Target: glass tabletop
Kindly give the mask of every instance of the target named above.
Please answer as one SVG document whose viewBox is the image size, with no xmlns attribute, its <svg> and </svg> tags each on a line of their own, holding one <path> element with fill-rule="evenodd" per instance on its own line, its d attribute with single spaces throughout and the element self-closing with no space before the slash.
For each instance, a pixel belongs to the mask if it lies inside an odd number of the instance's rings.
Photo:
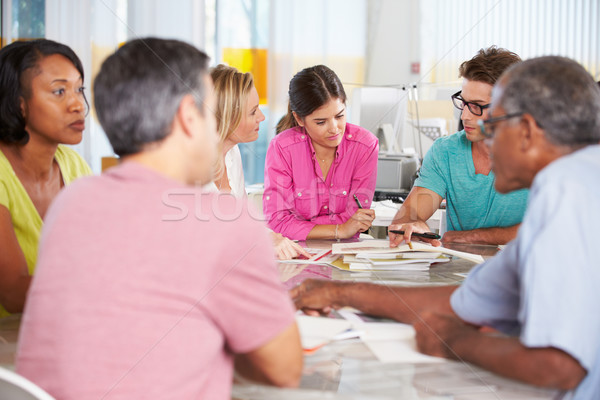
<svg viewBox="0 0 600 400">
<path fill-rule="evenodd" d="M 386 363 L 379 361 L 367 346 L 359 339 L 331 342 L 315 352 L 305 356 L 305 363 L 300 387 L 296 389 L 280 389 L 239 380 L 233 387 L 233 398 L 238 399 L 386 399 L 449 399 L 472 400 L 500 399 L 504 400 L 523 399 L 550 399 L 557 395 L 556 391 L 539 388 L 495 375 L 468 363 L 447 360 L 439 363 Z M 385 271 L 353 272 L 340 270 L 329 265 L 279 263 L 280 278 L 289 289 L 309 278 L 364 282 L 404 286 L 459 285 L 476 264 L 462 259 L 452 258 L 450 262 L 434 264 L 428 271 Z M 498 250 L 497 246 L 452 244 L 445 247 L 461 251 L 479 254 L 487 258 L 493 256 Z M 308 241 L 299 243 L 308 248 L 329 248 L 332 241 Z"/>
</svg>

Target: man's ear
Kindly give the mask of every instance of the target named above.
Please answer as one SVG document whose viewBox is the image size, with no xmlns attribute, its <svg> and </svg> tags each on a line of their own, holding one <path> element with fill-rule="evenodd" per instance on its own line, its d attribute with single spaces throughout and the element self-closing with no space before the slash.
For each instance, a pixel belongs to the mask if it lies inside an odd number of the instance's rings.
<svg viewBox="0 0 600 400">
<path fill-rule="evenodd" d="M 296 122 L 300 127 L 304 127 L 304 123 L 302 119 L 295 113 L 297 112 L 292 111 L 293 116 Z"/>
<path fill-rule="evenodd" d="M 200 112 L 197 107 L 193 96 L 189 94 L 184 96 L 180 102 L 179 106 L 176 113 L 176 118 L 184 133 L 189 136 L 193 135 L 195 125 L 197 122 L 197 120 L 200 116 Z"/>
<path fill-rule="evenodd" d="M 534 146 L 538 144 L 540 139 L 543 138 L 543 131 L 537 124 L 534 118 L 529 114 L 525 113 L 522 117 L 521 124 L 521 129 L 519 133 L 520 147 L 522 151 L 527 151 Z"/>
</svg>

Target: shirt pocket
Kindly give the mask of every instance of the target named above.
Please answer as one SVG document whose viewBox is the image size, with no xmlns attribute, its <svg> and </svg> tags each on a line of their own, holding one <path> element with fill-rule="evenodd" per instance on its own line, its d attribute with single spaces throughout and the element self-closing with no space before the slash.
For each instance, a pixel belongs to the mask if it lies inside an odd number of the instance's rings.
<svg viewBox="0 0 600 400">
<path fill-rule="evenodd" d="M 320 207 L 319 196 L 317 195 L 317 191 L 313 188 L 298 188 L 297 186 L 294 190 L 294 197 L 295 211 L 296 215 L 308 221 L 309 221 L 318 215 Z"/>
<path fill-rule="evenodd" d="M 351 203 L 349 203 L 350 197 L 350 191 L 348 187 L 344 186 L 335 186 L 331 188 L 329 195 L 329 202 L 332 213 L 339 214 L 345 212 L 349 207 Z"/>
</svg>

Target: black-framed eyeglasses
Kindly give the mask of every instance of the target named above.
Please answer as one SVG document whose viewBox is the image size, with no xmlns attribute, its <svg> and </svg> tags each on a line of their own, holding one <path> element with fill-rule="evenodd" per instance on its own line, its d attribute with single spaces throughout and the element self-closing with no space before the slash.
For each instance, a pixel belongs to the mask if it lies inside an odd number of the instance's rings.
<svg viewBox="0 0 600 400">
<path fill-rule="evenodd" d="M 489 108 L 491 104 L 482 105 L 464 100 L 461 96 L 462 91 L 458 91 L 458 92 L 452 95 L 451 98 L 454 105 L 458 110 L 463 110 L 466 105 L 472 114 L 476 116 L 480 116 L 483 114 L 483 110 Z"/>
<path fill-rule="evenodd" d="M 496 123 L 513 118 L 522 116 L 525 112 L 516 112 L 518 113 L 513 113 L 491 118 L 483 120 L 478 120 L 477 122 L 481 132 L 484 137 L 488 138 L 492 138 L 494 135 L 494 127 Z"/>
</svg>

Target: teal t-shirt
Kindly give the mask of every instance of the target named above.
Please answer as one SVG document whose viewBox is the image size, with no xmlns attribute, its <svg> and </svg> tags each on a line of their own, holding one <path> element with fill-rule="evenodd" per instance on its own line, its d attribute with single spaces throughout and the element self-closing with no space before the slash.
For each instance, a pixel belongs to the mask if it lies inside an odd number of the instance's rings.
<svg viewBox="0 0 600 400">
<path fill-rule="evenodd" d="M 528 190 L 524 189 L 506 194 L 500 194 L 494 188 L 494 175 L 492 171 L 488 175 L 476 174 L 471 151 L 471 143 L 467 138 L 464 130 L 455 134 L 437 139 L 425 156 L 419 177 L 415 182 L 415 186 L 426 188 L 435 192 L 447 200 L 447 231 L 454 230 L 458 231 L 492 227 L 506 227 L 521 223 L 527 204 Z"/>
</svg>

